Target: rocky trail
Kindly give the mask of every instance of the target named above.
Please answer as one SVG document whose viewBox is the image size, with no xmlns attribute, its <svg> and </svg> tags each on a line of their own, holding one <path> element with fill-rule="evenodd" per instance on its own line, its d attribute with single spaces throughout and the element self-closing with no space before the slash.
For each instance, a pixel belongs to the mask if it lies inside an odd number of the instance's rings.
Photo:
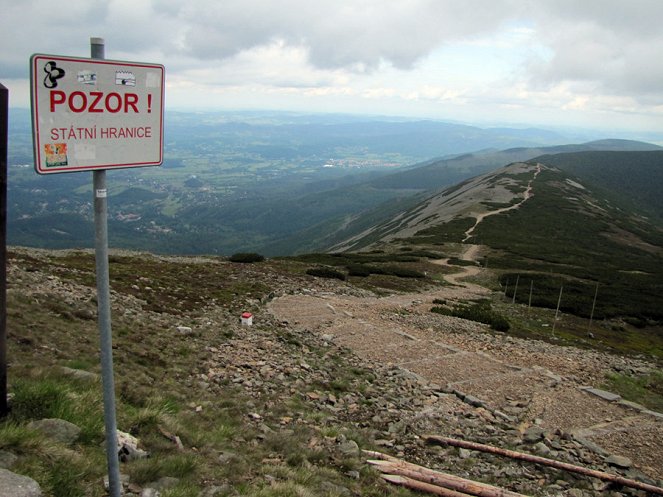
<svg viewBox="0 0 663 497">
<path fill-rule="evenodd" d="M 489 291 L 476 285 L 450 287 L 426 294 L 395 295 L 381 298 L 332 294 L 302 294 L 286 295 L 272 301 L 269 307 L 274 316 L 297 328 L 318 334 L 340 346 L 352 350 L 360 359 L 405 370 L 437 388 L 509 425 L 522 436 L 528 433 L 540 442 L 535 449 L 540 454 L 555 455 L 560 448 L 551 433 L 573 440 L 602 460 L 622 469 L 634 468 L 653 478 L 663 478 L 663 415 L 622 399 L 618 396 L 593 387 L 600 384 L 608 371 L 646 370 L 650 366 L 638 360 L 489 333 L 484 325 L 429 312 L 433 299 L 462 300 L 485 295 Z M 430 407 L 420 415 L 435 418 L 435 410 Z M 451 278 L 454 282 L 468 274 L 465 270 Z"/>
<path fill-rule="evenodd" d="M 429 312 L 434 299 L 457 301 L 486 297 L 491 293 L 488 289 L 462 280 L 480 273 L 480 266 L 452 266 L 459 270 L 444 277 L 453 286 L 425 294 L 397 295 L 381 298 L 328 295 L 288 295 L 273 301 L 269 308 L 278 318 L 294 320 L 297 326 L 332 337 L 335 343 L 351 350 L 360 357 L 377 363 L 400 367 L 443 389 L 472 406 L 486 410 L 503 421 L 511 423 L 521 434 L 533 429 L 546 433 L 559 433 L 576 440 L 599 456 L 625 468 L 633 466 L 651 477 L 663 479 L 663 414 L 651 411 L 598 388 L 609 371 L 647 368 L 646 364 L 639 364 L 621 357 L 487 333 L 483 325 Z M 477 215 L 476 223 L 465 234 L 465 241 L 486 217 L 518 208 L 532 196 L 532 183 L 541 171 L 540 164 L 528 184 L 521 201 L 511 206 Z M 467 244 L 459 259 L 476 262 L 480 245 Z M 547 455 L 555 450 L 554 444 L 540 445 L 537 450 Z M 447 259 L 432 262 L 449 266 Z"/>
</svg>

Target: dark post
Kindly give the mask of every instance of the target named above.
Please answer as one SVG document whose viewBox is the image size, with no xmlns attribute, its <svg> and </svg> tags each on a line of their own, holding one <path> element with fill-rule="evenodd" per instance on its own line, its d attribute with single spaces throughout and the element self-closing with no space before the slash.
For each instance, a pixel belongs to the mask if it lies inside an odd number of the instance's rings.
<svg viewBox="0 0 663 497">
<path fill-rule="evenodd" d="M 7 390 L 7 353 L 6 348 L 7 344 L 6 321 L 6 232 L 7 204 L 7 166 L 8 144 L 8 89 L 0 83 L 0 418 L 8 415 Z"/>
</svg>

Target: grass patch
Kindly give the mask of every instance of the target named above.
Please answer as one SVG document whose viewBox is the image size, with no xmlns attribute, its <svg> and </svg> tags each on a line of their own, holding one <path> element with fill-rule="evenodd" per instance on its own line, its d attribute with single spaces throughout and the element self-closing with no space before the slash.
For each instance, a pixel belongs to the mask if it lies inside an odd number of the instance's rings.
<svg viewBox="0 0 663 497">
<path fill-rule="evenodd" d="M 507 332 L 510 328 L 510 324 L 504 315 L 492 309 L 490 302 L 486 301 L 467 304 L 457 304 L 451 307 L 445 307 L 437 306 L 432 308 L 431 312 L 439 314 L 457 317 L 489 325 L 494 330 L 502 332 Z"/>
<path fill-rule="evenodd" d="M 652 410 L 659 412 L 663 412 L 663 372 L 659 371 L 653 371 L 647 374 L 637 375 L 636 376 L 617 373 L 608 373 L 604 387 L 608 390 L 617 393 L 627 400 L 638 403 Z"/>
</svg>

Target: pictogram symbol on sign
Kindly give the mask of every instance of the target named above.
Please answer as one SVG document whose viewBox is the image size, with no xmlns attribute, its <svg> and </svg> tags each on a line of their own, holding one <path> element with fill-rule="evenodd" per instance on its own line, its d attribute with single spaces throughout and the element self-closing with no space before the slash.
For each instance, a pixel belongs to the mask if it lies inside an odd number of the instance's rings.
<svg viewBox="0 0 663 497">
<path fill-rule="evenodd" d="M 63 78 L 65 75 L 65 71 L 62 69 L 57 67 L 56 63 L 54 61 L 50 61 L 45 64 L 44 69 L 47 75 L 44 79 L 44 86 L 49 89 L 56 88 L 58 85 L 57 80 Z"/>
</svg>

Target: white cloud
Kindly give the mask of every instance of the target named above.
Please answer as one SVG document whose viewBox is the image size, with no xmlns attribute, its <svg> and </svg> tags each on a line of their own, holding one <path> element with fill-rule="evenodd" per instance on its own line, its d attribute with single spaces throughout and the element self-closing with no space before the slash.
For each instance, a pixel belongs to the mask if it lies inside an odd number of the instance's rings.
<svg viewBox="0 0 663 497">
<path fill-rule="evenodd" d="M 74 0 L 56 3 L 49 0 L 0 0 L 0 78 L 11 83 L 14 96 L 28 104 L 22 85 L 28 75 L 28 57 L 34 52 L 89 56 L 89 36 L 105 37 L 107 58 L 165 63 L 169 93 L 166 100 L 184 108 L 188 105 L 278 106 L 293 105 L 318 110 L 342 107 L 346 110 L 410 113 L 450 118 L 483 114 L 512 120 L 516 118 L 542 122 L 541 117 L 572 122 L 631 116 L 631 124 L 641 115 L 642 126 L 649 126 L 662 117 L 663 65 L 658 62 L 663 49 L 663 0 L 537 0 L 402 0 L 390 2 L 382 0 Z"/>
</svg>

